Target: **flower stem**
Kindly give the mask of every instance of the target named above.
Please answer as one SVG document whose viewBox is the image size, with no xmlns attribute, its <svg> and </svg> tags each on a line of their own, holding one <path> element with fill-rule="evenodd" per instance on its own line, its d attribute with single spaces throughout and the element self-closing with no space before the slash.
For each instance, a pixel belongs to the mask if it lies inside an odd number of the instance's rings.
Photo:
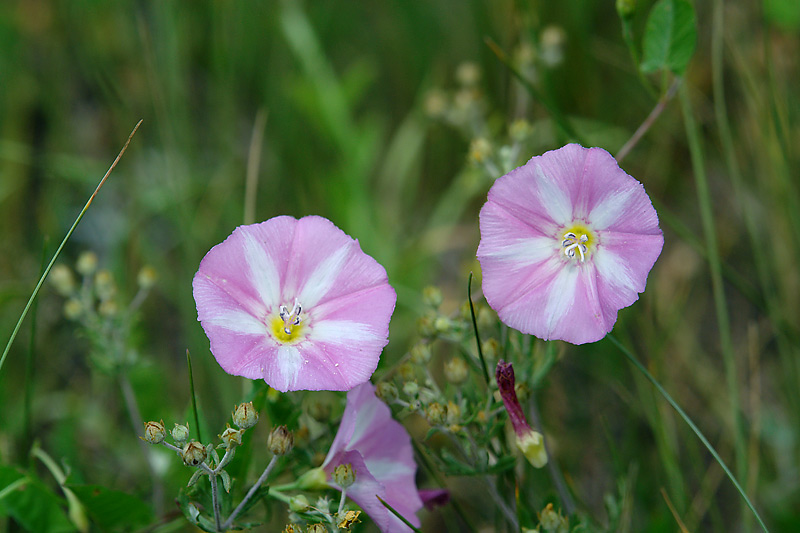
<svg viewBox="0 0 800 533">
<path fill-rule="evenodd" d="M 222 527 L 225 529 L 229 529 L 236 517 L 244 507 L 247 502 L 251 499 L 258 489 L 264 482 L 267 478 L 277 462 L 278 456 L 274 455 L 269 463 L 254 485 L 253 485 L 244 498 L 231 514 Z"/>
<path fill-rule="evenodd" d="M 468 298 L 472 322 L 477 346 L 477 351 L 481 362 L 484 378 L 488 388 L 491 386 L 489 375 L 482 349 L 474 308 L 471 296 L 471 284 L 473 276 L 472 272 L 470 272 L 468 283 Z"/>
<path fill-rule="evenodd" d="M 222 531 L 221 516 L 220 518 L 219 499 L 217 477 L 216 472 L 212 471 L 209 476 L 210 481 L 211 485 L 212 495 L 212 505 L 214 514 L 215 522 L 215 526 L 217 531 Z"/>
<path fill-rule="evenodd" d="M 669 394 L 635 356 L 610 333 L 606 336 L 653 385 L 664 398 L 673 408 L 692 430 L 698 438 L 708 450 L 732 482 L 750 509 L 765 532 L 770 533 L 756 509 L 728 467 L 707 439 L 695 424 Z"/>
<path fill-rule="evenodd" d="M 574 502 L 565 484 L 563 476 L 557 465 L 555 460 L 551 455 L 547 444 L 548 440 L 545 436 L 543 429 L 537 404 L 534 394 L 531 394 L 529 402 L 530 409 L 530 413 L 534 428 L 541 433 L 543 441 L 545 452 L 548 458 L 547 465 L 548 471 L 555 486 L 565 511 L 570 516 L 575 513 L 576 507 Z"/>
<path fill-rule="evenodd" d="M 746 476 L 746 448 L 740 414 L 740 399 L 735 358 L 734 353 L 728 312 L 722 277 L 721 261 L 719 254 L 710 191 L 705 170 L 703 150 L 698 127 L 695 120 L 687 84 L 682 84 L 680 88 L 680 98 L 695 179 L 699 207 L 705 239 L 712 284 L 712 289 L 719 332 L 721 349 L 725 371 L 732 418 L 737 475 Z"/>
<path fill-rule="evenodd" d="M 199 418 L 196 399 L 196 395 L 194 385 L 191 358 L 189 350 L 187 348 L 186 354 L 188 370 L 188 374 L 190 383 L 190 388 L 192 404 L 192 409 L 196 428 L 197 436 L 198 441 L 202 442 L 202 438 L 200 430 Z"/>
<path fill-rule="evenodd" d="M 676 78 L 668 89 L 657 102 L 655 106 L 643 122 L 637 129 L 629 140 L 626 142 L 615 156 L 616 162 L 621 162 L 636 145 L 644 135 L 650 128 L 666 107 L 668 103 L 674 96 L 677 91 L 678 87 L 682 80 L 680 78 Z"/>
</svg>

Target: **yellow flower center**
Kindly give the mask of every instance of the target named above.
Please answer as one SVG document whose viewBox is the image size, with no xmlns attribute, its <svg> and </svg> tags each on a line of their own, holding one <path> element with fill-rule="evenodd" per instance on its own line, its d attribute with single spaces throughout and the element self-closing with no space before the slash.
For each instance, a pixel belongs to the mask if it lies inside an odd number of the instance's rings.
<svg viewBox="0 0 800 533">
<path fill-rule="evenodd" d="M 290 311 L 284 304 L 280 306 L 278 315 L 272 317 L 270 324 L 270 328 L 275 339 L 284 344 L 294 344 L 300 341 L 304 337 L 303 332 L 304 327 L 301 315 L 302 311 L 302 307 L 299 302 L 295 299 L 294 305 Z"/>
<path fill-rule="evenodd" d="M 580 224 L 575 224 L 570 227 L 565 229 L 562 238 L 561 246 L 566 257 L 573 259 L 577 258 L 582 262 L 584 262 L 596 240 L 592 232 L 587 226 Z"/>
</svg>

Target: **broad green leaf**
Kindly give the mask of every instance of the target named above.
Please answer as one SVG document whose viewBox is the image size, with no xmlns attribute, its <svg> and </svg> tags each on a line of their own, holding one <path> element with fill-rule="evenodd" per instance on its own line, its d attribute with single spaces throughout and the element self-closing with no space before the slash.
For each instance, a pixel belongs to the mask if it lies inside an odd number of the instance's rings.
<svg viewBox="0 0 800 533">
<path fill-rule="evenodd" d="M 67 517 L 63 508 L 65 504 L 63 500 L 54 493 L 43 483 L 38 479 L 28 476 L 27 481 L 19 483 L 16 489 L 5 493 L 0 501 L 0 516 L 10 516 L 20 524 L 26 530 L 41 533 L 58 533 L 75 531 L 75 527 Z M 6 487 L 27 476 L 11 466 L 0 465 L 0 487 Z"/>
<path fill-rule="evenodd" d="M 693 6 L 689 0 L 659 0 L 653 7 L 648 17 L 643 40 L 643 59 L 639 69 L 646 73 L 668 70 L 679 76 L 683 75 L 693 54 L 696 47 L 697 37 L 695 14 Z"/>
<path fill-rule="evenodd" d="M 149 505 L 137 498 L 124 492 L 105 488 L 98 485 L 78 485 L 68 484 L 67 486 L 77 497 L 85 507 L 93 523 L 104 530 L 116 529 L 125 527 L 130 529 L 134 526 L 146 525 L 154 519 Z"/>
</svg>

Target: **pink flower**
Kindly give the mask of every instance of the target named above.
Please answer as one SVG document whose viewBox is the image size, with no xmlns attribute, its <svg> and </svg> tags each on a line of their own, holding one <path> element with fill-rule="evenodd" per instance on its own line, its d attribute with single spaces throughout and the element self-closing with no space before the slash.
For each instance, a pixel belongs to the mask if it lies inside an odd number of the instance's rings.
<svg viewBox="0 0 800 533">
<path fill-rule="evenodd" d="M 481 241 L 477 253 L 483 273 L 483 291 L 488 302 L 507 326 L 546 340 L 560 339 L 577 344 L 598 341 L 612 329 L 619 309 L 631 305 L 645 289 L 647 275 L 661 252 L 663 240 L 656 213 L 642 185 L 623 171 L 609 153 L 599 148 L 586 149 L 575 143 L 530 159 L 528 163 L 497 179 L 480 214 Z"/>
<path fill-rule="evenodd" d="M 368 382 L 348 392 L 346 406 L 339 429 L 321 468 L 330 475 L 338 465 L 351 464 L 355 472 L 355 482 L 346 489 L 346 494 L 368 514 L 384 533 L 408 532 L 412 530 L 384 507 L 375 496 L 379 496 L 416 527 L 421 525 L 416 513 L 423 505 L 415 484 L 416 465 L 413 459 L 413 451 L 410 437 L 402 425 L 391 418 L 391 410 L 375 395 L 375 387 Z"/>
<path fill-rule="evenodd" d="M 377 366 L 381 351 L 388 341 L 388 326 L 396 301 L 395 291 L 389 286 L 384 268 L 361 250 L 359 244 L 325 218 L 310 215 L 299 220 L 281 215 L 258 224 L 238 227 L 225 241 L 211 249 L 202 261 L 193 282 L 198 317 L 209 339 L 212 353 L 225 372 L 253 379 L 263 379 L 276 390 L 348 390 L 368 380 Z"/>
</svg>

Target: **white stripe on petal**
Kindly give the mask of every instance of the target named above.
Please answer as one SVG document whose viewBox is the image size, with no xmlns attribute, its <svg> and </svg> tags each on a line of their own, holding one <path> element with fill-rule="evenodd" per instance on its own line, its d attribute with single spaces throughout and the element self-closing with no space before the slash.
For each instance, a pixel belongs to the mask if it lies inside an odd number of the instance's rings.
<svg viewBox="0 0 800 533">
<path fill-rule="evenodd" d="M 530 238 L 518 239 L 507 244 L 494 243 L 485 245 L 482 251 L 482 256 L 518 262 L 524 265 L 534 264 L 545 260 L 558 253 L 559 243 L 551 237 L 534 237 Z"/>
<path fill-rule="evenodd" d="M 564 188 L 546 175 L 539 164 L 536 164 L 535 169 L 536 180 L 539 196 L 545 209 L 554 222 L 565 225 L 571 221 L 573 217 L 573 208 L 572 203 Z"/>
<path fill-rule="evenodd" d="M 321 320 L 313 325 L 312 331 L 309 337 L 312 340 L 325 343 L 338 344 L 356 342 L 370 342 L 379 338 L 373 328 L 366 324 L 344 320 Z"/>
<path fill-rule="evenodd" d="M 602 230 L 606 229 L 617 221 L 621 216 L 626 215 L 625 207 L 631 198 L 638 190 L 634 188 L 627 188 L 607 195 L 598 202 L 592 209 L 588 218 L 595 230 Z"/>
<path fill-rule="evenodd" d="M 605 248 L 599 248 L 594 255 L 593 260 L 598 272 L 599 276 L 615 288 L 639 292 L 636 281 L 631 275 L 631 271 L 618 255 Z"/>
<path fill-rule="evenodd" d="M 280 290 L 280 281 L 278 272 L 272 259 L 267 255 L 266 250 L 254 237 L 249 231 L 239 231 L 243 238 L 244 248 L 244 255 L 249 271 L 248 279 L 257 292 L 265 307 L 269 309 L 279 305 Z"/>
<path fill-rule="evenodd" d="M 576 291 L 579 274 L 579 267 L 567 265 L 558 273 L 549 288 L 548 300 L 543 313 L 548 318 L 547 327 L 547 340 L 569 311 L 571 305 L 576 304 L 574 297 Z"/>
<path fill-rule="evenodd" d="M 308 277 L 298 295 L 298 299 L 305 309 L 310 309 L 326 295 L 338 277 L 343 267 L 345 262 L 350 255 L 353 242 L 349 242 L 328 256 L 325 260 L 320 262 L 315 269 Z"/>
<path fill-rule="evenodd" d="M 204 320 L 206 324 L 223 328 L 231 332 L 242 334 L 262 335 L 266 333 L 266 326 L 256 318 L 247 312 L 241 310 L 223 309 L 209 313 Z"/>
<path fill-rule="evenodd" d="M 292 388 L 302 365 L 303 358 L 300 352 L 296 347 L 288 345 L 283 345 L 278 350 L 276 355 L 278 370 L 280 373 L 284 383 L 288 389 Z M 275 386 L 280 390 L 282 388 Z"/>
</svg>

